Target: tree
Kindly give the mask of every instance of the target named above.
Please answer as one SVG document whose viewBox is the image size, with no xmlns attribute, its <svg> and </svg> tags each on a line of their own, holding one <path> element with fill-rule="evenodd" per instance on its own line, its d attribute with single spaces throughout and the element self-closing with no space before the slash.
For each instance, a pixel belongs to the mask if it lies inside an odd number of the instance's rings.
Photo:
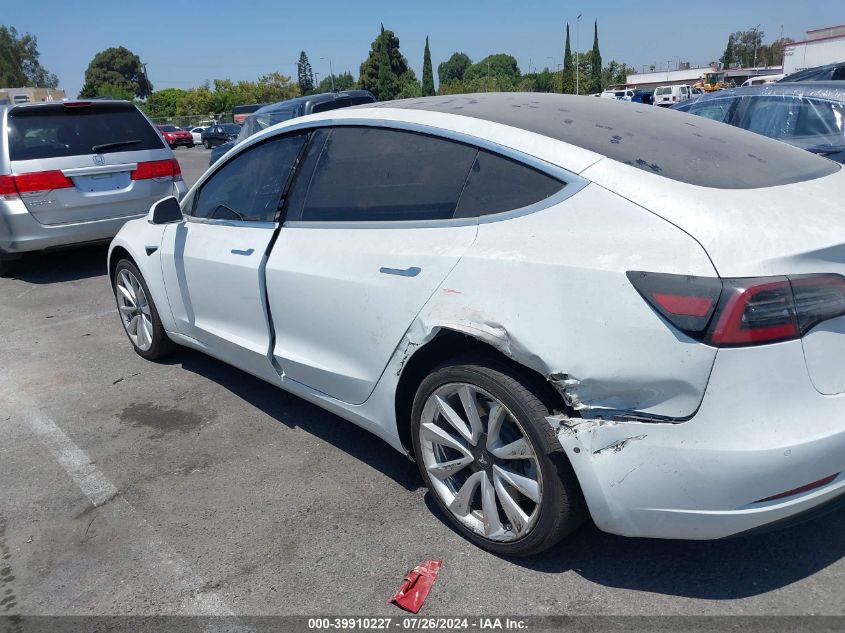
<svg viewBox="0 0 845 633">
<path fill-rule="evenodd" d="M 465 82 L 474 83 L 483 91 L 512 91 L 519 82 L 521 75 L 516 59 L 510 55 L 501 53 L 488 56 L 468 68 L 464 76 Z"/>
<path fill-rule="evenodd" d="M 20 36 L 15 28 L 0 25 L 0 86 L 13 88 L 26 87 L 55 88 L 59 85 L 57 75 L 48 72 L 40 63 L 36 37 L 27 33 Z"/>
<path fill-rule="evenodd" d="M 592 92 L 600 92 L 603 90 L 602 79 L 602 63 L 598 40 L 597 23 L 597 19 L 594 24 L 594 42 L 590 57 L 590 65 L 591 73 L 590 84 Z"/>
<path fill-rule="evenodd" d="M 335 89 L 339 91 L 351 90 L 357 88 L 357 83 L 351 72 L 347 71 L 339 75 L 335 75 L 334 80 Z M 315 89 L 315 92 L 319 93 L 330 92 L 332 88 L 331 77 L 325 77 Z"/>
<path fill-rule="evenodd" d="M 438 65 L 438 77 L 441 87 L 445 84 L 456 81 L 462 81 L 467 70 L 472 64 L 471 58 L 462 52 L 456 52 L 446 61 Z"/>
<path fill-rule="evenodd" d="M 562 73 L 561 78 L 561 92 L 566 93 L 574 93 L 575 84 L 574 77 L 574 65 L 572 57 L 570 42 L 570 34 L 569 25 L 567 21 L 566 26 L 566 34 L 564 56 Z"/>
<path fill-rule="evenodd" d="M 732 52 L 733 50 L 732 62 L 739 62 L 742 67 L 752 67 L 755 62 L 755 54 L 759 61 L 762 47 L 762 41 L 765 33 L 757 28 L 741 31 L 737 31 L 732 34 L 733 41 Z"/>
<path fill-rule="evenodd" d="M 618 85 L 627 83 L 627 74 L 633 72 L 635 68 L 627 66 L 627 64 L 614 61 L 616 60 L 611 60 L 602 70 L 602 84 L 605 88 L 610 85 Z"/>
<path fill-rule="evenodd" d="M 149 116 L 153 118 L 174 117 L 181 114 L 190 114 L 182 111 L 185 103 L 188 97 L 188 91 L 176 88 L 169 88 L 153 92 L 148 99 L 146 105 L 146 110 Z"/>
<path fill-rule="evenodd" d="M 734 36 L 732 33 L 729 37 L 727 45 L 725 50 L 721 58 L 722 68 L 727 69 L 733 65 L 734 61 Z"/>
<path fill-rule="evenodd" d="M 402 55 L 399 49 L 399 39 L 391 30 L 385 30 L 382 24 L 380 35 L 372 42 L 369 56 L 360 66 L 359 86 L 364 89 L 369 90 L 381 101 L 393 99 L 409 81 L 417 81 L 413 70 L 409 68 L 407 59 Z"/>
<path fill-rule="evenodd" d="M 424 51 L 424 55 L 422 81 L 421 92 L 422 90 L 422 96 L 433 96 L 435 93 L 432 64 L 429 45 L 429 39 L 427 35 Z"/>
<path fill-rule="evenodd" d="M 289 99 L 298 96 L 300 93 L 298 85 L 293 83 L 290 76 L 284 75 L 278 72 L 273 72 L 259 77 L 255 85 L 254 92 L 254 103 L 272 103 Z M 249 103 L 249 101 L 245 101 L 241 103 Z M 248 85 L 251 82 L 244 82 Z"/>
<path fill-rule="evenodd" d="M 95 97 L 99 95 L 104 85 L 118 87 L 124 92 L 129 93 L 141 99 L 148 97 L 152 93 L 153 87 L 146 75 L 145 71 L 139 57 L 123 46 L 109 48 L 96 54 L 85 71 L 85 81 L 79 96 L 85 98 Z"/>
<path fill-rule="evenodd" d="M 312 68 L 305 52 L 301 51 L 299 59 L 297 63 L 299 92 L 304 95 L 311 93 L 314 89 L 314 85 L 315 83 Z"/>
</svg>

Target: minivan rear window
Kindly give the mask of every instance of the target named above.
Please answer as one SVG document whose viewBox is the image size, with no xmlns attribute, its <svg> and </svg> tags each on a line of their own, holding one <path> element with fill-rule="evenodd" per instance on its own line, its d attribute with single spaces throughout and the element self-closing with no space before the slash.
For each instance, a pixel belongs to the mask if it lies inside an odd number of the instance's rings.
<svg viewBox="0 0 845 633">
<path fill-rule="evenodd" d="M 9 132 L 10 160 L 15 161 L 81 155 L 100 154 L 129 151 L 163 149 L 164 144 L 154 128 L 135 106 L 127 104 L 93 104 L 86 106 L 69 107 L 59 103 L 55 106 L 24 107 L 11 110 L 8 116 Z"/>
</svg>

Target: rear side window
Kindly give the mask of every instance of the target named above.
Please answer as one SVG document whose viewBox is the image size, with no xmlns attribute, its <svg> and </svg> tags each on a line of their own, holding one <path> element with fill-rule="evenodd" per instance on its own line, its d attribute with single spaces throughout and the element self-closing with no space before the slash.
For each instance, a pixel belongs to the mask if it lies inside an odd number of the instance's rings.
<svg viewBox="0 0 845 633">
<path fill-rule="evenodd" d="M 10 159 L 14 161 L 58 157 L 144 150 L 162 149 L 164 145 L 156 130 L 134 106 L 104 105 L 93 105 L 86 107 L 67 107 L 63 106 L 14 110 L 8 115 L 9 129 Z"/>
<path fill-rule="evenodd" d="M 274 139 L 254 146 L 238 154 L 219 169 L 204 183 L 199 191 L 192 215 L 200 218 L 254 222 L 275 222 L 281 202 L 281 197 L 286 188 L 295 164 L 306 139 L 305 133 Z"/>
<path fill-rule="evenodd" d="M 475 147 L 418 133 L 379 128 L 339 127 L 333 130 L 323 147 L 312 178 L 301 217 L 305 221 L 385 221 L 449 219 L 453 215 L 468 173 L 478 152 Z"/>
<path fill-rule="evenodd" d="M 522 208 L 543 200 L 561 190 L 566 184 L 530 167 L 501 156 L 480 150 L 473 165 L 456 209 L 455 216 L 461 218 L 482 216 Z"/>
</svg>

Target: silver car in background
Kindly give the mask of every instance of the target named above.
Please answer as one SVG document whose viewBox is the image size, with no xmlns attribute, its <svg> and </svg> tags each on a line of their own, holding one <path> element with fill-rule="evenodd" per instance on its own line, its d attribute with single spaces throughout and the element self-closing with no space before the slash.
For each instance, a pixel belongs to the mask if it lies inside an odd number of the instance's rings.
<svg viewBox="0 0 845 633">
<path fill-rule="evenodd" d="M 152 123 L 131 103 L 126 101 L 96 100 L 90 101 L 35 103 L 0 107 L 0 274 L 7 272 L 22 253 L 108 240 L 113 237 L 127 220 L 145 215 L 152 203 L 170 194 L 180 199 L 187 191 L 178 162 Z"/>
</svg>

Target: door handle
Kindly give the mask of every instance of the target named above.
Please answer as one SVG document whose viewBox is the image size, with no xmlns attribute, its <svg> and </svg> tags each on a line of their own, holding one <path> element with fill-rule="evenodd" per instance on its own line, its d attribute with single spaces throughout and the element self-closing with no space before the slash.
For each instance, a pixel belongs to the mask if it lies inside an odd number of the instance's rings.
<svg viewBox="0 0 845 633">
<path fill-rule="evenodd" d="M 231 252 L 232 254 L 245 256 L 249 256 L 253 254 L 255 249 L 251 248 L 246 250 L 232 249 Z"/>
<path fill-rule="evenodd" d="M 400 269 L 385 267 L 380 267 L 380 273 L 409 277 L 415 277 L 421 272 L 421 268 L 414 266 L 404 269 Z"/>
</svg>

